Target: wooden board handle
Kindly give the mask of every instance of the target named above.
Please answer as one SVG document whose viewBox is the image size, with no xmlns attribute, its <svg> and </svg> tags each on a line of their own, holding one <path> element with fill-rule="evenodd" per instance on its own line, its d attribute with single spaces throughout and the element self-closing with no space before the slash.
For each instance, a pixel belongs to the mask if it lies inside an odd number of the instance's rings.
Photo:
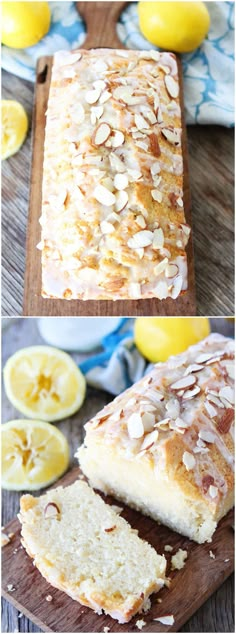
<svg viewBox="0 0 236 634">
<path fill-rule="evenodd" d="M 77 2 L 76 5 L 79 13 L 86 23 L 87 33 L 86 39 L 81 48 L 95 48 L 99 47 L 116 48 L 125 48 L 118 38 L 116 31 L 116 24 L 121 13 L 127 2 L 92 2 Z"/>
</svg>

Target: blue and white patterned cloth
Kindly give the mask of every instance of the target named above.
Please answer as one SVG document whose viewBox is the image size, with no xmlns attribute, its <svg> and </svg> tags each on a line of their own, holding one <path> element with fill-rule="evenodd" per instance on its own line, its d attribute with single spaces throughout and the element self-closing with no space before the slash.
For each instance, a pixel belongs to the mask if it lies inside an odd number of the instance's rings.
<svg viewBox="0 0 236 634">
<path fill-rule="evenodd" d="M 143 376 L 148 368 L 147 363 L 144 358 L 140 355 L 134 343 L 133 324 L 135 320 L 125 318 L 120 320 L 118 327 L 110 334 L 106 336 L 102 339 L 101 344 L 103 351 L 97 354 L 90 356 L 78 365 L 86 378 L 87 383 L 99 389 L 105 390 L 114 395 L 117 395 L 129 387 Z"/>
<path fill-rule="evenodd" d="M 207 38 L 199 48 L 192 53 L 182 55 L 184 78 L 185 108 L 186 120 L 188 124 L 219 124 L 230 127 L 234 125 L 234 1 L 229 1 L 207 3 L 211 19 L 211 27 Z M 11 49 L 5 46 L 2 47 L 2 67 L 8 71 L 31 81 L 35 80 L 35 68 L 37 58 L 44 55 L 50 55 L 61 49 L 73 49 L 82 45 L 85 38 L 85 26 L 79 15 L 73 2 L 55 2 L 49 2 L 52 16 L 50 32 L 36 45 L 24 50 Z M 154 47 L 140 34 L 138 23 L 137 2 L 132 2 L 124 10 L 117 25 L 117 31 L 120 38 L 127 48 L 142 49 L 150 49 Z"/>
</svg>

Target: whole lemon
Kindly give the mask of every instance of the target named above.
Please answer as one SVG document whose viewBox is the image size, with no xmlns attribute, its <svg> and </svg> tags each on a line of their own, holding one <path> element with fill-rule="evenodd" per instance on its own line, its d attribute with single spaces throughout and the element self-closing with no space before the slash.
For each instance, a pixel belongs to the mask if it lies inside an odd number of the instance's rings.
<svg viewBox="0 0 236 634">
<path fill-rule="evenodd" d="M 25 48 L 35 45 L 48 32 L 50 24 L 50 11 L 48 2 L 2 2 L 2 34 L 1 39 L 2 43 L 9 47 L 16 48 Z"/>
<path fill-rule="evenodd" d="M 181 2 L 177 1 L 171 2 L 167 1 L 157 2 L 150 2 L 142 1 L 138 3 L 139 26 L 142 33 L 151 43 L 163 49 L 183 53 L 191 51 L 199 46 L 207 34 L 210 26 L 210 17 L 206 6 L 204 2 Z"/>
<path fill-rule="evenodd" d="M 178 317 L 174 318 L 162 317 L 142 317 L 136 319 L 134 327 L 134 340 L 139 352 L 151 362 L 165 362 L 170 356 L 178 354 L 186 350 L 189 346 L 194 344 L 206 337 L 210 332 L 210 321 L 206 318 L 190 318 Z"/>
</svg>

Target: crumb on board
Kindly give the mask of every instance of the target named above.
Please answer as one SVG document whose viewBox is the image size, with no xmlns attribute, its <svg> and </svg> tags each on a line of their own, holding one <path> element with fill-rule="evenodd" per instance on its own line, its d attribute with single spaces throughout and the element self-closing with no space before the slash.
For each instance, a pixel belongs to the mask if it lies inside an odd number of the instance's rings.
<svg viewBox="0 0 236 634">
<path fill-rule="evenodd" d="M 23 613 L 21 611 L 18 615 L 18 617 L 19 619 L 23 617 Z"/>
<path fill-rule="evenodd" d="M 187 551 L 180 548 L 176 553 L 176 554 L 171 557 L 171 570 L 180 570 L 184 567 L 185 563 L 185 561 L 187 558 Z"/>
<path fill-rule="evenodd" d="M 173 548 L 171 545 L 168 544 L 164 546 L 164 551 L 167 552 L 172 552 Z"/>
<path fill-rule="evenodd" d="M 1 547 L 4 547 L 6 545 L 10 542 L 10 539 L 8 535 L 4 533 L 2 533 L 1 536 Z"/>
<path fill-rule="evenodd" d="M 10 539 L 10 540 L 14 538 L 15 534 L 14 532 L 10 532 L 8 535 L 8 536 Z"/>
<path fill-rule="evenodd" d="M 110 631 L 110 627 L 105 626 L 103 629 L 103 632 L 106 634 Z"/>
<path fill-rule="evenodd" d="M 151 606 L 151 601 L 149 597 L 144 601 L 142 608 L 141 612 L 146 613 L 150 610 Z"/>
<path fill-rule="evenodd" d="M 170 577 L 166 577 L 164 583 L 165 587 L 170 588 L 171 580 L 171 578 Z"/>
<path fill-rule="evenodd" d="M 215 559 L 216 558 L 214 552 L 213 554 L 212 550 L 210 550 L 209 553 L 210 558 Z"/>
<path fill-rule="evenodd" d="M 136 621 L 136 625 L 139 630 L 143 630 L 142 629 L 146 623 L 143 619 L 140 619 Z"/>
<path fill-rule="evenodd" d="M 174 616 L 172 615 L 167 615 L 165 616 L 164 616 L 153 619 L 155 621 L 157 621 L 163 624 L 164 625 L 173 625 L 174 623 Z"/>
<path fill-rule="evenodd" d="M 157 598 L 157 603 L 160 603 L 158 604 L 162 603 L 162 599 L 161 598 Z"/>
<path fill-rule="evenodd" d="M 12 592 L 16 590 L 16 589 L 13 585 L 12 583 L 8 584 L 7 585 L 7 590 L 10 592 Z"/>
<path fill-rule="evenodd" d="M 47 602 L 51 602 L 53 599 L 53 598 L 50 594 L 46 596 L 46 600 Z"/>
<path fill-rule="evenodd" d="M 223 561 L 226 563 L 230 561 L 230 560 L 231 559 L 227 558 Z"/>
</svg>

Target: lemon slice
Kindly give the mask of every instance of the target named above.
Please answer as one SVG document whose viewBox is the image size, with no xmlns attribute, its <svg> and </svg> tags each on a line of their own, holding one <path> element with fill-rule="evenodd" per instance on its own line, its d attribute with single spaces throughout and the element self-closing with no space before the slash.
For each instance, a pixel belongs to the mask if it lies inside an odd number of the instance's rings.
<svg viewBox="0 0 236 634">
<path fill-rule="evenodd" d="M 28 128 L 28 120 L 27 115 L 23 107 L 19 102 L 12 100 L 1 100 L 1 117 L 2 121 L 1 144 L 1 157 L 3 160 L 13 155 L 18 151 L 25 140 Z"/>
<path fill-rule="evenodd" d="M 69 448 L 67 440 L 63 434 L 57 428 L 50 424 L 41 421 L 23 420 L 13 420 L 1 425 L 2 455 L 2 487 L 9 490 L 35 490 L 47 486 L 55 481 L 64 473 L 68 466 L 69 462 Z"/>
<path fill-rule="evenodd" d="M 6 393 L 10 401 L 21 413 L 30 418 L 46 421 L 56 421 L 68 417 L 76 412 L 82 405 L 85 395 L 85 379 L 72 358 L 65 352 L 49 346 L 33 346 L 20 350 L 8 359 L 3 372 Z"/>
</svg>

